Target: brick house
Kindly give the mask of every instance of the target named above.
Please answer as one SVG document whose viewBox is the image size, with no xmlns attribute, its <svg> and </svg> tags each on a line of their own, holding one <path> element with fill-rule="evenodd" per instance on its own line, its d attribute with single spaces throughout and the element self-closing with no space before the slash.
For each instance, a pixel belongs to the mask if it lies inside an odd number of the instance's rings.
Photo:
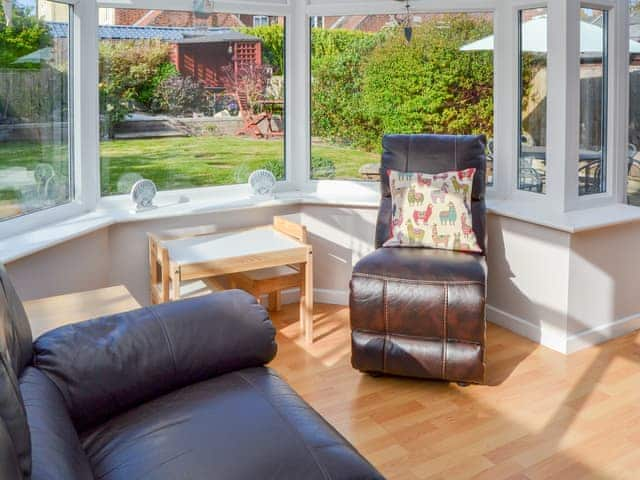
<svg viewBox="0 0 640 480">
<path fill-rule="evenodd" d="M 192 27 L 117 25 L 100 25 L 98 32 L 101 41 L 154 40 L 160 40 L 171 45 L 170 59 L 182 75 L 191 77 L 207 87 L 214 88 L 228 87 L 228 76 L 224 69 L 230 66 L 235 75 L 245 67 L 262 65 L 262 44 L 259 38 L 239 32 L 231 28 L 219 27 L 196 28 Z M 68 24 L 59 22 L 46 22 L 54 39 L 68 38 Z"/>
<path fill-rule="evenodd" d="M 198 15 L 193 12 L 183 11 L 153 10 L 137 9 L 114 9 L 113 17 L 115 25 L 150 26 L 185 27 L 203 26 L 210 27 L 249 27 L 276 24 L 280 21 L 277 17 L 254 15 L 240 15 L 225 13 L 218 13 Z"/>
</svg>

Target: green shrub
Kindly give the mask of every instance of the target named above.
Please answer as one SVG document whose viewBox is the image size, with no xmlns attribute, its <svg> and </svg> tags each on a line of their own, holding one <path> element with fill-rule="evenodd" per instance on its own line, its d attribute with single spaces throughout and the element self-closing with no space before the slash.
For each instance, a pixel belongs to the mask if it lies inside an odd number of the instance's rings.
<svg viewBox="0 0 640 480">
<path fill-rule="evenodd" d="M 412 43 L 407 44 L 401 29 L 386 29 L 376 34 L 326 30 L 313 30 L 312 90 L 312 134 L 332 141 L 378 152 L 382 136 L 386 133 L 485 133 L 493 130 L 493 52 L 462 52 L 460 46 L 492 33 L 492 23 L 486 19 L 464 15 L 447 16 L 447 28 L 442 28 L 442 18 L 434 17 L 415 27 Z"/>
<path fill-rule="evenodd" d="M 335 163 L 332 159 L 315 155 L 312 155 L 311 170 L 312 168 L 311 178 L 333 179 L 336 175 L 336 168 Z"/>
<path fill-rule="evenodd" d="M 15 60 L 38 50 L 52 45 L 52 40 L 49 31 L 44 23 L 33 15 L 26 9 L 14 6 L 13 23 L 11 27 L 6 26 L 6 23 L 4 11 L 0 9 L 0 67 L 17 69 L 40 69 L 40 64 L 14 64 Z"/>
<path fill-rule="evenodd" d="M 451 17 L 447 23 L 449 28 L 442 28 L 441 21 L 434 18 L 415 30 L 413 41 L 408 45 L 401 32 L 397 32 L 373 51 L 371 56 L 363 66 L 362 102 L 363 107 L 380 133 L 447 133 L 451 134 L 480 133 L 492 131 L 493 106 L 493 57 L 491 52 L 462 52 L 459 47 L 471 41 L 491 33 L 491 23 L 461 15 Z"/>
<path fill-rule="evenodd" d="M 211 102 L 209 95 L 203 85 L 190 77 L 169 77 L 160 83 L 155 91 L 152 110 L 156 112 L 164 112 L 174 115 L 182 115 L 202 112 L 202 110 L 208 108 Z"/>
<path fill-rule="evenodd" d="M 339 143 L 349 143 L 355 146 L 366 146 L 370 144 L 369 133 L 375 135 L 375 129 L 369 124 L 370 118 L 363 109 L 362 98 L 362 66 L 377 44 L 384 40 L 386 33 L 370 34 L 354 31 L 312 29 L 312 113 L 312 134 Z"/>
<path fill-rule="evenodd" d="M 145 107 L 150 108 L 153 103 L 158 87 L 167 79 L 179 76 L 179 72 L 173 63 L 169 62 L 166 62 L 159 65 L 158 69 L 149 81 L 139 89 L 137 96 L 137 101 Z"/>
<path fill-rule="evenodd" d="M 275 176 L 278 181 L 285 180 L 285 167 L 283 161 L 274 158 L 269 160 L 263 164 L 260 168 L 270 171 Z"/>
<path fill-rule="evenodd" d="M 170 46 L 158 40 L 144 41 L 103 41 L 100 45 L 100 94 L 101 110 L 106 115 L 107 133 L 111 134 L 114 126 L 121 122 L 137 105 L 149 109 L 155 95 L 155 91 L 159 84 L 177 73 L 174 67 L 169 65 Z"/>
<path fill-rule="evenodd" d="M 263 60 L 265 64 L 269 65 L 274 68 L 273 75 L 282 75 L 285 69 L 284 50 L 285 39 L 284 32 L 284 28 L 280 25 L 264 26 L 247 28 L 243 28 L 241 32 L 261 38 L 263 46 Z"/>
</svg>

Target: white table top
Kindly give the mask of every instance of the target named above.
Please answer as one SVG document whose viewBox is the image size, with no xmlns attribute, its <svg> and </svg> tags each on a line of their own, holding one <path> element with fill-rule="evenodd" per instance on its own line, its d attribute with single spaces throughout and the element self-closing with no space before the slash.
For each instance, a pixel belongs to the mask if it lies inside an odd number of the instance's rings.
<svg viewBox="0 0 640 480">
<path fill-rule="evenodd" d="M 253 229 L 173 240 L 163 241 L 160 243 L 168 249 L 171 261 L 181 265 L 186 265 L 238 257 L 290 250 L 305 247 L 306 245 L 277 231 L 271 227 Z"/>
</svg>

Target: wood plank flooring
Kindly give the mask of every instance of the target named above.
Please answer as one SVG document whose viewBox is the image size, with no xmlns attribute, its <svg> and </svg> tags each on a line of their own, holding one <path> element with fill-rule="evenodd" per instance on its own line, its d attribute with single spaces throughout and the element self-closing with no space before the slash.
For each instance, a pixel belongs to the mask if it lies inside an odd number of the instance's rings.
<svg viewBox="0 0 640 480">
<path fill-rule="evenodd" d="M 460 387 L 454 384 L 397 378 L 373 378 L 353 370 L 350 365 L 350 349 L 347 307 L 316 305 L 316 343 L 307 347 L 299 331 L 297 305 L 289 305 L 273 317 L 278 331 L 279 353 L 271 365 L 322 415 L 348 439 L 389 479 L 613 479 L 640 479 L 640 332 L 566 357 L 491 324 L 488 333 L 488 386 Z"/>
</svg>

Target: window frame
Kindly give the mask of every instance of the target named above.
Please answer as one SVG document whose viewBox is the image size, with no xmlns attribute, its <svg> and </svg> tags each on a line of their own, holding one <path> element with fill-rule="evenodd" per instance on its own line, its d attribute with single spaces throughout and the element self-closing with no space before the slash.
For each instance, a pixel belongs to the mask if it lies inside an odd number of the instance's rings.
<svg viewBox="0 0 640 480">
<path fill-rule="evenodd" d="M 575 137 L 576 142 L 573 160 L 566 162 L 566 168 L 575 170 L 575 174 L 567 170 L 565 186 L 565 204 L 564 211 L 581 210 L 625 202 L 626 194 L 626 159 L 628 128 L 623 127 L 628 124 L 628 64 L 629 53 L 628 30 L 628 6 L 624 0 L 604 0 L 590 1 L 568 0 L 573 19 L 577 19 L 579 25 L 581 8 L 588 8 L 606 11 L 608 16 L 606 43 L 607 56 L 605 60 L 607 77 L 605 96 L 607 111 L 602 120 L 607 126 L 606 138 L 602 140 L 607 151 L 602 151 L 606 162 L 605 171 L 604 192 L 587 195 L 579 195 L 578 179 L 580 106 L 579 97 L 575 110 L 575 126 L 567 126 L 567 136 Z M 580 44 L 579 37 L 575 48 L 572 53 L 578 58 L 578 70 L 569 79 L 569 87 L 580 93 L 580 77 L 579 68 Z"/>
<path fill-rule="evenodd" d="M 517 145 L 511 132 L 519 111 L 517 95 L 516 61 L 517 10 L 544 6 L 556 9 L 565 2 L 524 0 L 450 0 L 445 10 L 435 1 L 424 0 L 415 5 L 421 12 L 493 12 L 495 47 L 494 54 L 494 143 L 494 185 L 488 188 L 488 199 L 520 213 L 520 217 L 536 219 L 546 215 L 550 218 L 571 210 L 592 208 L 626 202 L 626 167 L 620 159 L 626 158 L 628 127 L 628 36 L 628 0 L 599 0 L 592 2 L 565 0 L 577 11 L 581 5 L 609 10 L 609 85 L 607 193 L 580 197 L 570 178 L 577 173 L 577 160 L 564 161 L 573 146 L 556 138 L 547 140 L 548 155 L 555 155 L 558 161 L 551 160 L 554 171 L 547 170 L 547 197 L 517 191 L 515 164 Z M 402 2 L 364 2 L 360 0 L 315 0 L 310 3 L 287 0 L 265 0 L 259 4 L 254 0 L 216 0 L 216 10 L 224 13 L 259 14 L 285 17 L 287 26 L 285 42 L 286 88 L 285 152 L 286 180 L 278 183 L 277 191 L 298 191 L 316 193 L 337 200 L 378 196 L 378 184 L 354 181 L 310 180 L 310 16 L 404 13 Z M 98 44 L 97 40 L 98 8 L 192 9 L 193 0 L 99 0 L 57 0 L 73 6 L 74 51 L 73 78 L 73 113 L 75 198 L 71 203 L 0 222 L 0 239 L 91 212 L 129 204 L 128 196 L 109 197 L 109 203 L 100 198 L 98 68 Z M 567 73 L 573 67 L 558 62 L 580 47 L 571 45 L 553 52 L 556 74 L 555 96 L 548 101 L 563 112 L 558 118 L 548 116 L 547 131 L 560 127 L 559 135 L 571 137 L 571 110 L 561 96 L 578 81 L 577 74 L 573 81 Z M 553 45 L 567 26 L 567 12 L 561 11 L 551 16 L 555 18 L 554 27 L 550 27 L 549 40 Z M 201 189 L 222 195 L 226 192 L 249 192 L 241 185 L 208 187 Z M 183 192 L 169 191 L 158 195 L 174 199 Z M 560 44 L 565 46 L 567 33 Z M 535 198 L 535 204 L 528 203 Z"/>
<path fill-rule="evenodd" d="M 377 3 L 373 5 L 355 1 L 326 0 L 322 3 L 308 5 L 302 23 L 307 28 L 303 38 L 298 37 L 296 44 L 305 44 L 305 59 L 307 66 L 305 101 L 306 109 L 304 120 L 306 141 L 306 164 L 304 170 L 298 166 L 299 171 L 304 171 L 304 176 L 296 175 L 296 184 L 305 192 L 327 191 L 331 194 L 347 191 L 355 191 L 364 196 L 377 195 L 380 188 L 378 182 L 365 181 L 350 179 L 343 180 L 311 179 L 311 42 L 311 18 L 316 17 L 362 15 L 406 14 L 406 6 L 400 2 Z M 487 196 L 491 198 L 499 196 L 500 179 L 502 167 L 497 158 L 503 154 L 503 148 L 497 148 L 502 139 L 498 125 L 499 112 L 505 110 L 504 96 L 497 94 L 502 83 L 500 69 L 504 70 L 504 64 L 499 57 L 501 48 L 497 39 L 504 34 L 501 20 L 504 16 L 504 2 L 497 0 L 451 0 L 445 7 L 435 2 L 413 5 L 413 11 L 421 13 L 440 13 L 444 14 L 467 13 L 489 13 L 493 16 L 494 49 L 493 61 L 494 73 L 494 127 L 493 138 L 495 147 L 493 169 L 493 185 L 487 185 Z"/>
<path fill-rule="evenodd" d="M 78 98 L 79 76 L 81 61 L 78 57 L 80 53 L 78 49 L 78 28 L 81 28 L 81 23 L 78 0 L 49 0 L 53 3 L 67 5 L 69 9 L 68 68 L 68 140 L 67 145 L 69 160 L 69 198 L 64 203 L 44 208 L 15 217 L 0 219 L 0 238 L 4 238 L 19 234 L 39 227 L 45 224 L 64 220 L 83 213 L 87 211 L 86 202 L 82 196 L 83 191 L 81 170 L 78 165 L 79 153 L 78 130 L 78 112 L 76 108 Z"/>
<path fill-rule="evenodd" d="M 540 198 L 546 197 L 547 165 L 545 161 L 545 192 L 539 192 L 523 189 L 520 182 L 521 179 L 522 143 L 523 120 L 522 115 L 522 96 L 523 78 L 522 74 L 523 66 L 523 37 L 522 33 L 523 21 L 523 13 L 529 10 L 533 10 L 543 8 L 547 9 L 547 26 L 548 24 L 548 9 L 546 4 L 539 6 L 529 6 L 517 9 L 517 76 L 517 106 L 518 110 L 517 119 L 517 131 L 513 132 L 515 135 L 515 141 L 517 145 L 516 164 L 514 168 L 516 172 L 516 191 L 534 195 Z M 549 110 L 547 101 L 545 112 L 545 148 L 547 147 L 548 137 L 548 127 L 547 123 Z M 548 69 L 548 51 L 545 55 Z M 546 83 L 547 93 L 549 88 L 547 77 Z"/>
<path fill-rule="evenodd" d="M 267 15 L 253 15 L 252 22 L 253 27 L 256 28 L 256 27 L 269 26 L 270 21 L 269 20 L 270 17 Z M 266 24 L 265 22 L 266 19 Z"/>
</svg>

